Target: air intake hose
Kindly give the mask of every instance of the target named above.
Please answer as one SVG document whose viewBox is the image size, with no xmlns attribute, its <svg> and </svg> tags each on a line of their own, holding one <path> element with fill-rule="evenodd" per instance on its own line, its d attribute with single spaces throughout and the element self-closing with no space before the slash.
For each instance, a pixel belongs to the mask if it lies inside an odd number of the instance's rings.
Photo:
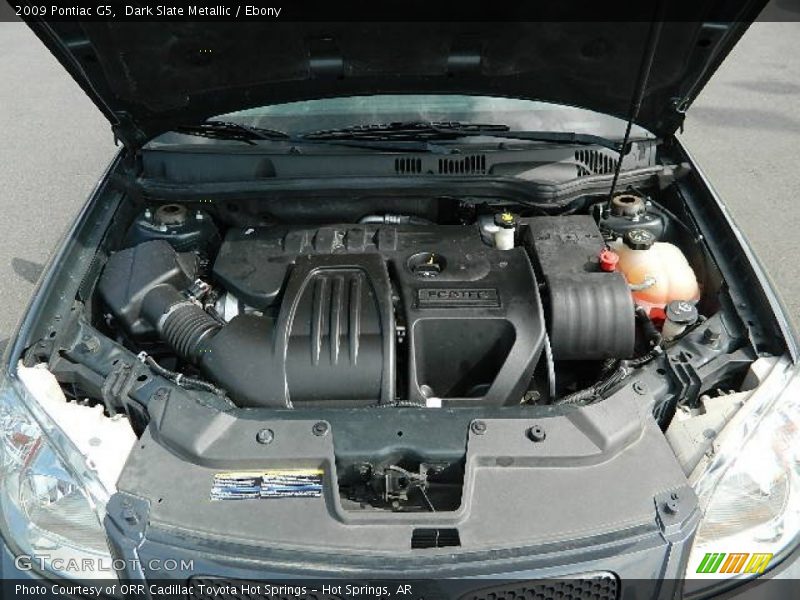
<svg viewBox="0 0 800 600">
<path fill-rule="evenodd" d="M 292 407 L 285 395 L 280 393 L 283 377 L 276 365 L 271 338 L 273 331 L 272 320 L 261 317 L 242 315 L 225 324 L 218 321 L 170 284 L 159 284 L 146 293 L 142 303 L 142 316 L 156 331 L 161 338 L 170 345 L 179 356 L 197 366 L 213 381 L 225 389 L 238 406 L 257 406 Z"/>
<path fill-rule="evenodd" d="M 208 343 L 221 329 L 222 325 L 197 305 L 189 300 L 170 284 L 162 284 L 156 286 L 146 294 L 142 304 L 142 314 L 155 328 L 161 337 L 183 358 L 195 364 L 199 364 L 204 352 L 208 352 Z"/>
<path fill-rule="evenodd" d="M 306 402 L 340 402 L 344 405 L 370 405 L 380 400 L 392 404 L 394 379 L 391 289 L 385 264 L 379 255 L 352 256 L 342 259 L 328 257 L 298 260 L 287 283 L 279 315 L 242 313 L 225 323 L 212 316 L 182 292 L 192 286 L 198 275 L 197 258 L 189 253 L 178 254 L 164 240 L 153 240 L 114 253 L 108 260 L 98 286 L 101 296 L 119 324 L 135 339 L 161 338 L 184 360 L 198 367 L 213 384 L 225 389 L 237 406 L 292 408 L 294 400 Z"/>
<path fill-rule="evenodd" d="M 98 292 L 119 324 L 135 339 L 151 339 L 157 336 L 169 345 L 180 358 L 196 366 L 216 385 L 224 389 L 238 406 L 291 406 L 284 382 L 286 378 L 284 353 L 275 354 L 274 320 L 258 316 L 241 314 L 227 324 L 220 322 L 187 297 L 183 290 L 189 289 L 198 276 L 197 257 L 192 253 L 178 253 L 164 240 L 152 240 L 116 252 L 109 259 L 98 284 Z"/>
</svg>

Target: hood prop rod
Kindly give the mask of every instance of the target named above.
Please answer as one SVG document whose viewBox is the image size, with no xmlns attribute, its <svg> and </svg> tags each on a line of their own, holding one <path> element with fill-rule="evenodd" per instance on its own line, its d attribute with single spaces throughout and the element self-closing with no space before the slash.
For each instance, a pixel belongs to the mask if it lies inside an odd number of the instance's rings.
<svg viewBox="0 0 800 600">
<path fill-rule="evenodd" d="M 663 10 L 664 4 L 663 0 L 658 0 L 655 11 L 654 19 L 651 21 L 646 41 L 646 46 L 639 69 L 636 83 L 631 100 L 631 104 L 625 132 L 622 143 L 619 149 L 619 156 L 615 168 L 606 209 L 610 210 L 612 198 L 616 189 L 624 155 L 629 151 L 628 146 L 632 126 L 640 110 L 647 86 L 663 24 Z"/>
</svg>

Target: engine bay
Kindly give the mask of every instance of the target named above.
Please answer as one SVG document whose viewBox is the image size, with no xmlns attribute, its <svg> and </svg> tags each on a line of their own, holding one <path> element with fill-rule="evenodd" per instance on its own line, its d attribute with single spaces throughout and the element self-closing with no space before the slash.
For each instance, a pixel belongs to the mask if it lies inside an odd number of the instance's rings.
<svg viewBox="0 0 800 600">
<path fill-rule="evenodd" d="M 592 215 L 522 216 L 509 210 L 475 213 L 472 222 L 442 224 L 414 215 L 375 214 L 362 216 L 356 223 L 334 223 L 309 227 L 299 223 L 234 226 L 220 231 L 209 212 L 169 203 L 139 214 L 126 236 L 126 247 L 111 255 L 98 282 L 98 294 L 118 330 L 160 367 L 164 351 L 170 353 L 168 369 L 194 379 L 202 376 L 240 407 L 351 406 L 502 406 L 559 401 L 555 364 L 634 359 L 636 349 L 657 347 L 663 322 L 675 337 L 698 321 L 699 290 L 694 273 L 679 248 L 659 238 L 666 226 L 662 215 L 646 211 L 644 197 L 628 193 L 614 197 L 608 219 L 597 221 Z M 641 281 L 633 281 L 635 266 L 627 277 L 617 263 L 625 257 L 648 262 Z M 656 291 L 654 303 L 635 297 Z M 664 258 L 656 252 L 665 246 L 672 254 Z M 640 242 L 619 241 L 620 234 Z M 544 376 L 533 376 L 538 365 Z"/>
<path fill-rule="evenodd" d="M 107 416 L 125 415 L 138 438 L 155 427 L 161 444 L 202 454 L 203 419 L 190 416 L 189 405 L 218 415 L 273 415 L 280 419 L 318 419 L 314 435 L 326 435 L 331 427 L 348 430 L 335 438 L 337 488 L 344 511 L 451 512 L 461 506 L 466 467 L 463 435 L 481 435 L 482 419 L 550 417 L 597 405 L 616 394 L 639 393 L 655 424 L 666 432 L 673 421 L 703 413 L 706 401 L 739 390 L 755 357 L 744 325 L 730 310 L 723 279 L 673 189 L 628 187 L 613 196 L 585 195 L 548 209 L 532 201 L 459 197 L 371 198 L 369 202 L 309 198 L 210 203 L 196 200 L 123 204 L 105 241 L 107 255 L 83 281 L 84 306 L 46 349 L 35 345 L 26 358 L 29 364 L 46 358 L 68 401 L 101 406 Z M 525 439 L 536 444 L 548 435 L 539 424 L 526 428 Z M 257 444 L 270 444 L 275 428 L 259 431 Z M 702 444 L 692 439 L 692 461 Z"/>
</svg>

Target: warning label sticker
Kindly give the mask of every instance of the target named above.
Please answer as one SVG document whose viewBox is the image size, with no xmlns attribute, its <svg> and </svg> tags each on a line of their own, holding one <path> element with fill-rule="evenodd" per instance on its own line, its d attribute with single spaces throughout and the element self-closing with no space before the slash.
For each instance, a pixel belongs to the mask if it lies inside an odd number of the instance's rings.
<svg viewBox="0 0 800 600">
<path fill-rule="evenodd" d="M 215 474 L 210 496 L 211 500 L 231 500 L 277 498 L 320 497 L 322 493 L 322 485 L 323 471 L 315 469 L 292 469 L 286 470 L 246 471 L 224 472 Z"/>
</svg>

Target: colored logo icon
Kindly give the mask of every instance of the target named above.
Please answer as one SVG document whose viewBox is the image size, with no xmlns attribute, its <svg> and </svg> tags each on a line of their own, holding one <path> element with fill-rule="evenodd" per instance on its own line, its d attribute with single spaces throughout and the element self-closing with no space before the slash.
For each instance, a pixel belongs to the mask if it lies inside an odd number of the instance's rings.
<svg viewBox="0 0 800 600">
<path fill-rule="evenodd" d="M 696 572 L 706 574 L 712 574 L 716 573 L 725 574 L 736 574 L 740 573 L 759 574 L 764 572 L 768 566 L 773 556 L 773 553 L 706 553 L 699 565 Z"/>
</svg>

